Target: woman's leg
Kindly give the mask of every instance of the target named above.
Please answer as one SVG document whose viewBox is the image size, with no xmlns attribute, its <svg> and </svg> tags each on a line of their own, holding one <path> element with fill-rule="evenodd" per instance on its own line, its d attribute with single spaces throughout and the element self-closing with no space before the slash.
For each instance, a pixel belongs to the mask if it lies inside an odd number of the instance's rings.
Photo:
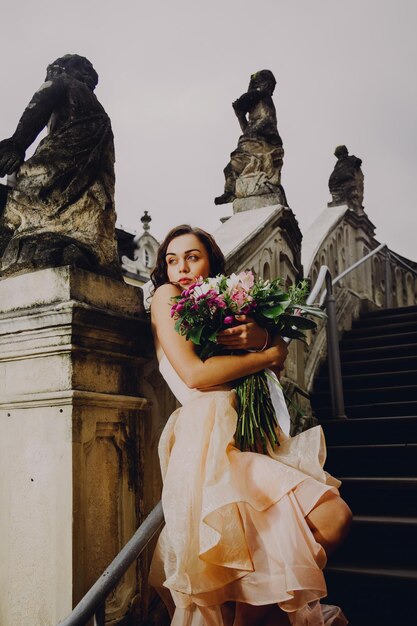
<svg viewBox="0 0 417 626">
<path fill-rule="evenodd" d="M 325 550 L 328 557 L 345 539 L 349 531 L 352 518 L 352 512 L 348 506 L 341 497 L 329 491 L 322 496 L 310 513 L 306 516 L 306 520 L 317 542 L 321 544 Z"/>
</svg>

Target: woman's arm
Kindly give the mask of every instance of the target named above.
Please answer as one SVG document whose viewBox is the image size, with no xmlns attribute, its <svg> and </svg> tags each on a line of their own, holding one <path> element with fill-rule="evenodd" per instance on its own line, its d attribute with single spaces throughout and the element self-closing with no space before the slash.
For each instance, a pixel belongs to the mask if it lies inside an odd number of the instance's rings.
<svg viewBox="0 0 417 626">
<path fill-rule="evenodd" d="M 172 284 L 166 284 L 158 288 L 153 297 L 151 309 L 153 333 L 173 367 L 186 385 L 191 388 L 204 388 L 226 383 L 246 375 L 258 372 L 265 368 L 281 369 L 288 351 L 285 342 L 278 340 L 270 348 L 258 353 L 249 353 L 241 355 L 229 355 L 212 357 L 203 362 L 196 353 L 193 344 L 175 331 L 175 322 L 171 317 L 171 298 L 180 294 L 180 290 Z"/>
</svg>

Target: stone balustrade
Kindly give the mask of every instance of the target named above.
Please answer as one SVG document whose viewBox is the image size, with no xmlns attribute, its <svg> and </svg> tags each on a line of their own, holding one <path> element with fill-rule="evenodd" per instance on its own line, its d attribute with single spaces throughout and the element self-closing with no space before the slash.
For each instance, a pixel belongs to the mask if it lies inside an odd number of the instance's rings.
<svg viewBox="0 0 417 626">
<path fill-rule="evenodd" d="M 327 264 L 334 278 L 379 246 L 380 242 L 375 237 L 375 228 L 365 212 L 358 213 L 346 206 L 327 207 L 318 217 L 304 236 L 302 252 L 302 258 L 305 274 L 313 285 L 316 281 L 321 266 Z M 352 322 L 361 312 L 385 306 L 386 290 L 386 252 L 383 250 L 365 262 L 346 276 L 335 286 L 338 326 L 340 333 L 351 328 Z M 416 304 L 417 298 L 417 275 L 410 270 L 417 272 L 417 263 L 401 257 L 402 262 L 390 254 L 389 264 L 392 286 L 392 306 L 397 307 Z M 305 387 L 311 391 L 314 377 L 320 364 L 326 355 L 326 341 L 325 324 L 321 324 L 318 330 L 310 336 L 310 346 L 305 355 Z"/>
</svg>

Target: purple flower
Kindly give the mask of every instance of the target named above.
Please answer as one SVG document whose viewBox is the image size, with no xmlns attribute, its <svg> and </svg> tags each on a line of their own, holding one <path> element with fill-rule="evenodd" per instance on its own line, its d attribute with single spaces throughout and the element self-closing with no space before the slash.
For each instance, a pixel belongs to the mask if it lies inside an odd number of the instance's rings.
<svg viewBox="0 0 417 626">
<path fill-rule="evenodd" d="M 224 323 L 227 325 L 229 325 L 233 323 L 235 318 L 234 317 L 234 316 L 229 315 L 224 318 Z"/>
<path fill-rule="evenodd" d="M 176 311 L 177 313 L 181 311 L 184 307 L 184 303 L 183 305 L 181 302 L 176 305 Z"/>
</svg>

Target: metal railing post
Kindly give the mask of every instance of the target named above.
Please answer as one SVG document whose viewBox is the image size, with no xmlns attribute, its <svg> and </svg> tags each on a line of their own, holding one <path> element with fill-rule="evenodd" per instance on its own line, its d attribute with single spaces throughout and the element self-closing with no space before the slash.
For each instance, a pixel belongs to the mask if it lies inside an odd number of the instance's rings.
<svg viewBox="0 0 417 626">
<path fill-rule="evenodd" d="M 392 291 L 392 275 L 390 257 L 390 253 L 388 248 L 386 248 L 385 257 L 385 308 L 392 308 L 393 304 Z"/>
<path fill-rule="evenodd" d="M 339 346 L 336 311 L 336 302 L 333 293 L 332 281 L 330 272 L 327 272 L 326 277 L 327 298 L 326 299 L 326 309 L 328 318 L 327 323 L 327 344 L 328 352 L 329 374 L 330 389 L 332 406 L 332 413 L 335 418 L 346 418 L 344 403 Z"/>
</svg>

